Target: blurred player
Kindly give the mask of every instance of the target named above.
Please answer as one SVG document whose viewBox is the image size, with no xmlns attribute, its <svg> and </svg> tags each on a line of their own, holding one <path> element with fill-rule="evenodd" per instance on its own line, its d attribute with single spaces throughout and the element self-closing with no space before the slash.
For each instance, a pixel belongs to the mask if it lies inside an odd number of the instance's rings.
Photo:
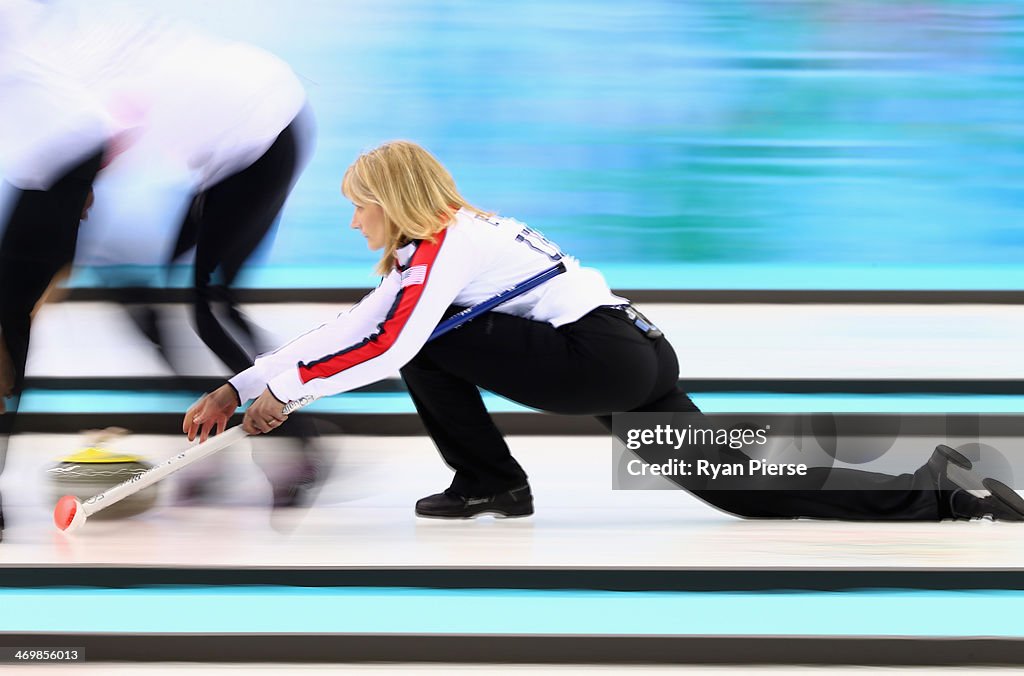
<svg viewBox="0 0 1024 676">
<path fill-rule="evenodd" d="M 92 185 L 101 170 L 128 149 L 182 165 L 192 173 L 195 190 L 180 229 L 176 254 L 195 246 L 194 309 L 197 333 L 233 372 L 252 364 L 254 346 L 243 347 L 213 314 L 212 302 L 217 299 L 228 307 L 227 317 L 244 336 L 253 334 L 238 309 L 230 289 L 242 267 L 270 231 L 310 151 L 313 131 L 304 88 L 285 62 L 254 46 L 217 39 L 170 21 L 104 5 L 0 0 L 0 171 L 13 191 L 12 208 L 3 218 L 0 245 L 0 394 L 11 397 L 11 411 L 0 421 L 0 472 L 19 394 L 23 389 L 33 309 L 58 271 L 73 261 L 79 228 L 93 198 Z M 299 421 L 297 433 L 302 439 L 300 459 L 288 476 L 272 478 L 275 505 L 294 505 L 303 488 L 314 484 L 322 462 L 307 442 L 312 435 L 307 421 Z"/>
</svg>

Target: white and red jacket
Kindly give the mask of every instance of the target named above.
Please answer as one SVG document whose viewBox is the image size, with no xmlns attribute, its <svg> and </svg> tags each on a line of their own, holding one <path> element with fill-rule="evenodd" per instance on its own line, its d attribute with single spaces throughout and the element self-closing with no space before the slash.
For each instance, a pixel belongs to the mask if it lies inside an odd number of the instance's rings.
<svg viewBox="0 0 1024 676">
<path fill-rule="evenodd" d="M 397 250 L 397 268 L 355 306 L 329 322 L 302 335 L 277 350 L 259 357 L 253 366 L 230 380 L 243 402 L 259 396 L 267 386 L 280 401 L 294 401 L 309 396 L 315 398 L 352 390 L 388 377 L 410 361 L 424 345 L 449 305 L 473 306 L 552 266 L 557 260 L 565 263 L 566 271 L 534 289 L 497 307 L 495 311 L 549 323 L 556 327 L 575 321 L 599 306 L 620 304 L 627 301 L 612 294 L 600 273 L 580 265 L 537 232 L 512 218 L 484 217 L 460 209 L 451 224 L 432 241 L 416 241 Z"/>
</svg>

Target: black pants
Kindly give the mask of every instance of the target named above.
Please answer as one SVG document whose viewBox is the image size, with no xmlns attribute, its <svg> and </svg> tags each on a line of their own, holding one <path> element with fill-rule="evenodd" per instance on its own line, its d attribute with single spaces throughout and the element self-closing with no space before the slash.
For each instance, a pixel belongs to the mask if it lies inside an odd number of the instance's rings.
<svg viewBox="0 0 1024 676">
<path fill-rule="evenodd" d="M 678 357 L 664 336 L 653 340 L 642 334 L 620 309 L 598 308 L 576 322 L 560 328 L 496 312 L 489 313 L 431 342 L 401 371 L 421 419 L 446 463 L 456 472 L 450 489 L 464 496 L 486 496 L 526 484 L 527 475 L 515 459 L 484 406 L 478 386 L 530 407 L 553 413 L 594 415 L 610 430 L 612 412 L 700 412 L 678 385 Z M 784 518 L 803 517 L 860 520 L 937 520 L 951 516 L 925 467 L 916 473 L 893 476 L 852 470 L 819 468 L 810 471 L 803 490 L 788 477 L 786 490 L 740 490 L 696 489 L 690 491 L 712 505 L 738 516 Z M 842 473 L 843 486 L 856 486 L 856 490 L 818 490 L 823 482 L 819 472 Z"/>
<path fill-rule="evenodd" d="M 82 211 L 102 162 L 103 150 L 99 147 L 94 153 L 70 169 L 47 190 L 20 190 L 15 194 L 13 207 L 5 223 L 0 241 L 0 332 L 11 361 L 14 398 L 0 418 L 0 474 L 4 467 L 9 436 L 12 431 L 20 393 L 24 388 L 26 364 L 29 346 L 32 311 L 54 277 L 61 269 L 73 261 Z M 0 510 L 0 531 L 3 526 L 3 516 Z"/>
<path fill-rule="evenodd" d="M 233 285 L 247 261 L 267 237 L 279 216 L 296 179 L 299 167 L 299 150 L 294 121 L 281 132 L 273 144 L 251 165 L 194 195 L 182 223 L 172 260 L 195 246 L 194 281 L 192 308 L 196 331 L 206 346 L 235 374 L 252 366 L 255 356 L 264 349 L 259 345 L 253 328 L 239 310 Z M 315 427 L 307 415 L 292 415 L 277 432 L 307 440 L 317 436 Z M 304 443 L 299 448 L 303 454 L 310 450 Z"/>
<path fill-rule="evenodd" d="M 244 265 L 267 236 L 278 217 L 294 183 L 298 168 L 298 148 L 293 125 L 288 125 L 262 156 L 253 164 L 194 195 L 181 225 L 172 260 L 195 246 L 193 313 L 197 332 L 205 344 L 235 373 L 252 366 L 253 353 L 260 351 L 256 345 L 252 328 L 239 311 L 232 287 Z M 248 344 L 244 346 L 235 339 L 215 314 L 215 306 Z"/>
<path fill-rule="evenodd" d="M 0 241 L 0 328 L 14 368 L 14 392 L 20 392 L 23 387 L 30 336 L 31 313 L 48 285 L 61 268 L 73 261 L 82 211 L 101 164 L 102 149 L 70 169 L 47 190 L 18 190 Z"/>
</svg>

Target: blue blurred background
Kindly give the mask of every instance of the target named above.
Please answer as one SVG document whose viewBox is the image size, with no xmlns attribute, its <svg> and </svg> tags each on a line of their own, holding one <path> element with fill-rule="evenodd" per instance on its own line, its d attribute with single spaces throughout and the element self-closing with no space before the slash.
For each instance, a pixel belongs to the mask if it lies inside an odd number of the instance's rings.
<svg viewBox="0 0 1024 676">
<path fill-rule="evenodd" d="M 317 151 L 291 198 L 275 238 L 244 282 L 253 287 L 367 287 L 376 257 L 348 227 L 352 207 L 339 194 L 340 177 L 356 154 L 391 138 L 408 138 L 426 145 L 449 167 L 466 196 L 478 206 L 527 221 L 622 288 L 861 288 L 932 289 L 1024 287 L 1024 178 L 1024 4 L 1007 0 L 860 0 L 522 1 L 510 2 L 384 0 L 377 2 L 233 0 L 210 3 L 186 0 L 151 6 L 225 36 L 261 45 L 289 62 L 307 87 L 320 126 Z M 97 205 L 84 233 L 77 284 L 143 280 L 170 238 L 185 197 L 182 176 L 134 174 L 108 180 L 134 181 L 130 198 Z"/>
</svg>

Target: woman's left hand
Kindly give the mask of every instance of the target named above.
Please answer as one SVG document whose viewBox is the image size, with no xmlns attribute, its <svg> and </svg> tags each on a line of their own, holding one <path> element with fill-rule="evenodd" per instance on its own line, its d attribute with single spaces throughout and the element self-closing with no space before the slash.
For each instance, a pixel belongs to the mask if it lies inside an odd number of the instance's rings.
<svg viewBox="0 0 1024 676">
<path fill-rule="evenodd" d="M 283 411 L 285 404 L 276 398 L 268 388 L 249 406 L 245 413 L 243 421 L 243 429 L 250 435 L 269 433 L 285 422 L 289 418 Z"/>
</svg>

